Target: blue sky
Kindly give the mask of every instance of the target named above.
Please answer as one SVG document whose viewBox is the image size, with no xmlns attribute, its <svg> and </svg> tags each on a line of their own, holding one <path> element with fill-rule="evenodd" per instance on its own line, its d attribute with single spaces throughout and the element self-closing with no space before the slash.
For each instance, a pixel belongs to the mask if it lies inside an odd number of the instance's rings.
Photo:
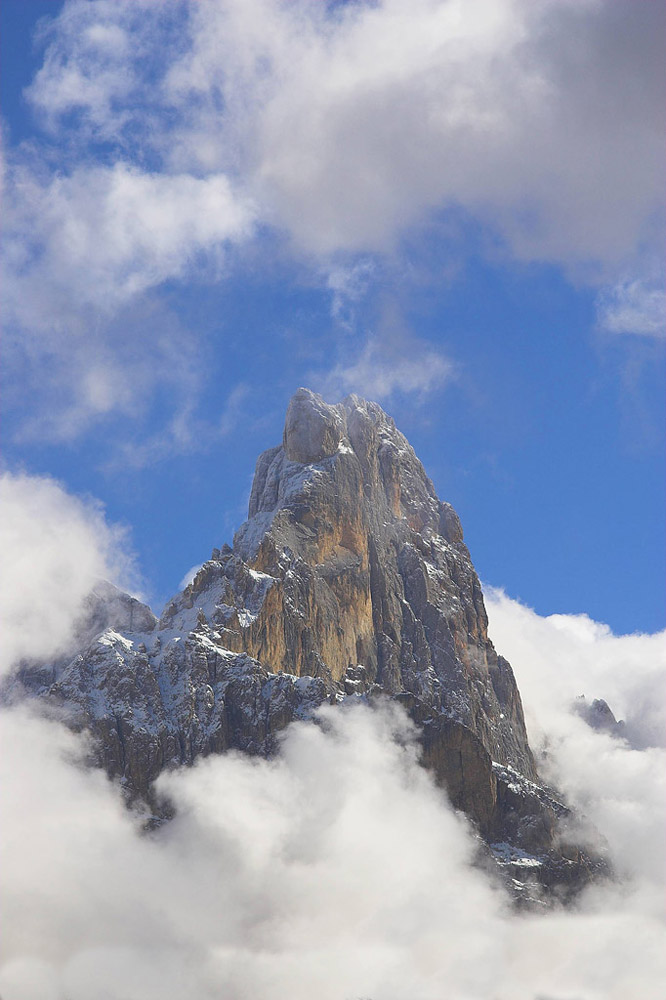
<svg viewBox="0 0 666 1000">
<path fill-rule="evenodd" d="M 352 391 L 380 400 L 412 442 L 442 497 L 455 504 L 481 579 L 544 613 L 585 612 L 620 633 L 662 628 L 664 527 L 663 55 L 664 9 L 657 3 L 491 0 L 279 5 L 273 0 L 221 0 L 217 3 L 29 2 L 2 3 L 2 115 L 4 138 L 4 446 L 5 469 L 58 478 L 71 493 L 101 500 L 109 520 L 129 526 L 146 593 L 156 607 L 243 521 L 256 455 L 280 440 L 286 402 L 298 385 L 309 385 L 333 401 Z"/>
</svg>

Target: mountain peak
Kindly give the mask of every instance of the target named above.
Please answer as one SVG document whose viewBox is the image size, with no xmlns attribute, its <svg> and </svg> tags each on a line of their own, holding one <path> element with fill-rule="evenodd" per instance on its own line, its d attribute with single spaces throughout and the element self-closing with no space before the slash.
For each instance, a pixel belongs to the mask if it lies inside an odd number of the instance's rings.
<svg viewBox="0 0 666 1000">
<path fill-rule="evenodd" d="M 328 506 L 334 496 L 348 498 L 347 510 L 338 512 L 352 524 L 360 506 L 365 507 L 361 520 L 378 531 L 382 524 L 404 521 L 411 530 L 429 535 L 438 534 L 453 543 L 463 542 L 462 528 L 453 508 L 438 498 L 434 487 L 410 444 L 379 404 L 351 394 L 338 404 L 329 404 L 310 389 L 300 388 L 290 400 L 287 410 L 282 445 L 267 450 L 258 458 L 249 504 L 249 521 L 238 533 L 236 542 L 242 546 L 244 559 L 252 556 L 267 517 L 280 509 L 301 510 L 305 507 Z M 320 517 L 318 531 L 324 527 Z"/>
<path fill-rule="evenodd" d="M 361 456 L 367 454 L 371 428 L 376 434 L 380 429 L 383 437 L 394 437 L 401 447 L 410 447 L 404 436 L 397 431 L 394 421 L 377 403 L 366 400 L 355 394 L 349 395 L 339 404 L 327 404 L 322 396 L 307 388 L 301 387 L 294 393 L 288 405 L 283 436 L 283 447 L 288 460 L 302 464 L 311 464 L 320 462 L 334 455 L 342 442 L 352 448 Z"/>
<path fill-rule="evenodd" d="M 380 406 L 354 395 L 332 406 L 309 389 L 299 388 L 288 405 L 282 442 L 258 457 L 247 519 L 230 546 L 215 549 L 189 586 L 168 605 L 159 622 L 139 603 L 107 589 L 94 598 L 84 644 L 72 660 L 20 678 L 28 689 L 66 708 L 77 726 L 86 726 L 98 740 L 100 762 L 132 792 L 149 798 L 152 783 L 163 768 L 191 762 L 199 755 L 234 748 L 259 753 L 275 752 L 277 732 L 294 719 L 309 719 L 321 703 L 387 697 L 402 705 L 420 729 L 424 762 L 488 841 L 505 841 L 529 851 L 551 851 L 557 817 L 567 811 L 541 787 L 527 738 L 520 697 L 510 665 L 495 650 L 489 638 L 482 591 L 453 508 L 440 498 L 409 443 Z"/>
<path fill-rule="evenodd" d="M 345 431 L 344 422 L 337 407 L 326 404 L 322 397 L 307 388 L 299 388 L 290 400 L 287 410 L 283 435 L 283 447 L 287 458 L 291 461 L 303 464 L 319 462 L 335 454 Z"/>
</svg>

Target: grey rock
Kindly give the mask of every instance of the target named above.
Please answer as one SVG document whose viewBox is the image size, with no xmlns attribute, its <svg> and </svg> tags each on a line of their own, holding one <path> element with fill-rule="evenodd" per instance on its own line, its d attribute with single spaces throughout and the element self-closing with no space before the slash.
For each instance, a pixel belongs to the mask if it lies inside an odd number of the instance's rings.
<svg viewBox="0 0 666 1000">
<path fill-rule="evenodd" d="M 84 612 L 76 626 L 77 641 L 80 644 L 90 639 L 107 628 L 112 628 L 118 631 L 143 632 L 149 633 L 153 631 L 158 620 L 148 606 L 120 590 L 108 581 L 99 581 L 84 602 Z"/>
<path fill-rule="evenodd" d="M 598 731 L 603 731 L 617 737 L 624 737 L 626 728 L 623 720 L 617 720 L 606 701 L 602 699 L 594 699 L 590 704 L 583 694 L 576 699 L 573 707 L 575 712 L 592 728 Z"/>
<path fill-rule="evenodd" d="M 288 406 L 283 437 L 283 447 L 288 460 L 299 463 L 311 463 L 318 462 L 335 454 L 343 433 L 342 421 L 335 408 L 326 404 L 319 396 L 307 389 L 301 388 L 295 393 Z"/>
</svg>

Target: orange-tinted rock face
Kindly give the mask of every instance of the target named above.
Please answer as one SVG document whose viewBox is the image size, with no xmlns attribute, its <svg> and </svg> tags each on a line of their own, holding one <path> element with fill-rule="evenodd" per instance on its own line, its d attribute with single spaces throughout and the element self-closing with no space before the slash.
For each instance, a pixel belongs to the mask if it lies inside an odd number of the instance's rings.
<svg viewBox="0 0 666 1000">
<path fill-rule="evenodd" d="M 236 535 L 233 553 L 226 554 L 230 568 L 241 562 L 273 580 L 252 621 L 238 627 L 232 648 L 247 651 L 272 670 L 320 677 L 328 683 L 342 682 L 350 670 L 363 666 L 364 683 L 356 683 L 357 692 L 377 684 L 388 694 L 410 693 L 436 712 L 455 718 L 477 736 L 491 757 L 533 776 L 534 766 L 527 742 L 519 696 L 508 663 L 499 660 L 487 636 L 487 620 L 480 586 L 462 538 L 460 523 L 451 506 L 438 500 L 432 484 L 405 438 L 378 405 L 352 397 L 332 407 L 302 388 L 288 409 L 283 446 L 264 453 L 258 461 L 250 503 L 250 519 Z"/>
</svg>

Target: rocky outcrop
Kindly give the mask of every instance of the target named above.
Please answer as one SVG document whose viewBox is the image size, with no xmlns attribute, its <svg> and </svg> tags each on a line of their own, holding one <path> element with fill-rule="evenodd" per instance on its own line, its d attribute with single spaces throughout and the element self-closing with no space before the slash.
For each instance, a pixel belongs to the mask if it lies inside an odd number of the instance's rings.
<svg viewBox="0 0 666 1000">
<path fill-rule="evenodd" d="M 572 709 L 593 729 L 609 733 L 611 735 L 621 738 L 626 735 L 626 727 L 623 720 L 617 720 L 607 702 L 602 699 L 594 699 L 590 704 L 583 694 L 576 699 Z"/>
<path fill-rule="evenodd" d="M 309 718 L 321 702 L 389 697 L 400 701 L 420 728 L 424 762 L 488 842 L 511 843 L 512 850 L 551 851 L 558 816 L 567 810 L 540 784 L 527 739 L 520 697 L 511 668 L 489 641 L 483 595 L 454 509 L 441 501 L 409 443 L 379 405 L 352 396 L 332 407 L 307 389 L 299 389 L 288 406 L 282 444 L 258 457 L 247 521 L 236 534 L 233 546 L 215 550 L 188 587 L 169 603 L 158 622 L 147 607 L 106 585 L 92 595 L 79 629 L 79 650 L 67 661 L 21 669 L 14 686 L 42 696 L 68 714 L 69 723 L 95 734 L 99 762 L 134 795 L 150 796 L 151 784 L 163 768 L 190 763 L 198 756 L 234 748 L 269 755 L 276 747 L 276 735 L 294 718 Z"/>
<path fill-rule="evenodd" d="M 336 454 L 344 432 L 344 423 L 333 407 L 329 407 L 322 399 L 306 389 L 299 389 L 292 398 L 288 406 L 283 435 L 283 449 L 287 460 L 301 464 L 317 463 Z"/>
</svg>

